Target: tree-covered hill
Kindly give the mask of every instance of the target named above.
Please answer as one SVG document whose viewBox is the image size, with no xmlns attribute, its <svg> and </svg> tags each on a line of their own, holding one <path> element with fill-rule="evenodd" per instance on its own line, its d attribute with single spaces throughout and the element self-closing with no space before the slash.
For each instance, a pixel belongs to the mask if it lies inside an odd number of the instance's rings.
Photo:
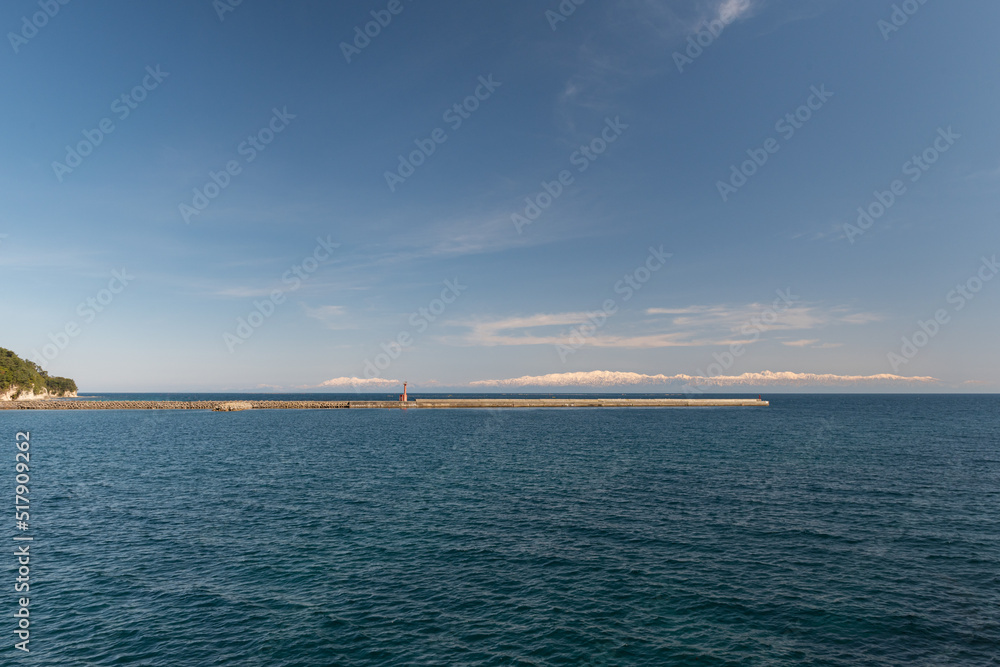
<svg viewBox="0 0 1000 667">
<path fill-rule="evenodd" d="M 33 362 L 21 359 L 13 352 L 4 348 L 0 348 L 0 394 L 6 394 L 12 387 L 16 389 L 14 397 L 23 392 L 32 392 L 36 394 L 42 394 L 46 390 L 51 394 L 60 395 L 77 392 L 77 385 L 72 379 L 49 376 L 47 372 Z"/>
</svg>

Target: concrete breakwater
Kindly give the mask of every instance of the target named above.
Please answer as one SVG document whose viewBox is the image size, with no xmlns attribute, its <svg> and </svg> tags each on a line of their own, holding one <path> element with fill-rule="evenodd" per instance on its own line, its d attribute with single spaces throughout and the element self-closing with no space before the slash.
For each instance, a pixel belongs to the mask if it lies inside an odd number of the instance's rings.
<svg viewBox="0 0 1000 667">
<path fill-rule="evenodd" d="M 393 401 L 240 401 L 240 409 L 274 410 L 365 409 L 426 409 L 489 408 L 643 407 L 767 407 L 770 402 L 757 399 L 691 399 L 573 398 L 507 399 L 503 398 L 447 398 L 443 399 L 418 399 L 405 402 Z M 99 401 L 73 400 L 34 400 L 19 402 L 0 402 L 0 410 L 22 410 L 26 409 L 47 410 L 206 410 L 225 411 L 232 401 Z"/>
</svg>

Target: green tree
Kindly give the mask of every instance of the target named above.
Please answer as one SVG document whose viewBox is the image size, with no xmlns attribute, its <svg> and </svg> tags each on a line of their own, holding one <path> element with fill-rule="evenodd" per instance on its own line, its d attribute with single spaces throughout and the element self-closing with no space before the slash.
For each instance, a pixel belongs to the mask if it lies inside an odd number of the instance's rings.
<svg viewBox="0 0 1000 667">
<path fill-rule="evenodd" d="M 13 388 L 15 398 L 22 392 L 31 391 L 36 394 L 41 394 L 45 390 L 54 395 L 62 395 L 77 392 L 77 385 L 72 379 L 59 377 L 52 377 L 43 369 L 33 362 L 22 359 L 10 350 L 0 347 L 0 393 L 6 393 Z"/>
</svg>

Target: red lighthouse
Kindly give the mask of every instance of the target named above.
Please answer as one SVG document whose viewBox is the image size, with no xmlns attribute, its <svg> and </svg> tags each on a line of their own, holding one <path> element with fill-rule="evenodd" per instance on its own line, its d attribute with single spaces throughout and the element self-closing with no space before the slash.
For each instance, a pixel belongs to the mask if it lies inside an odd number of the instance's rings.
<svg viewBox="0 0 1000 667">
<path fill-rule="evenodd" d="M 404 389 L 403 393 L 399 396 L 399 401 L 401 402 L 405 402 L 408 400 L 407 395 L 407 384 L 408 383 L 404 382 Z"/>
</svg>

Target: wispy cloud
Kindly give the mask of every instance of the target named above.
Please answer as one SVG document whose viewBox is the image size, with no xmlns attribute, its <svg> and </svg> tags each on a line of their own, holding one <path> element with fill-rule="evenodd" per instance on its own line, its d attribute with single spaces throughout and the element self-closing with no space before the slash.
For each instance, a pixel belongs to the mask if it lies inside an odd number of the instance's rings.
<svg viewBox="0 0 1000 667">
<path fill-rule="evenodd" d="M 585 312 L 572 312 L 568 313 L 544 313 L 527 316 L 518 316 L 495 320 L 463 322 L 452 322 L 453 325 L 468 327 L 470 331 L 465 335 L 451 341 L 459 344 L 488 346 L 507 345 L 533 345 L 550 344 L 561 339 L 559 335 L 536 333 L 530 333 L 534 330 L 575 325 L 587 320 L 589 314 Z"/>
<path fill-rule="evenodd" d="M 605 331 L 587 338 L 587 345 L 595 347 L 643 349 L 749 344 L 758 338 L 752 333 L 763 331 L 806 331 L 836 325 L 862 325 L 882 319 L 878 314 L 854 311 L 845 306 L 823 307 L 816 305 L 795 305 L 774 309 L 773 305 L 754 303 L 740 306 L 726 305 L 699 305 L 676 308 L 649 308 L 644 313 L 649 319 L 631 324 L 629 333 L 617 334 Z M 585 312 L 566 312 L 562 313 L 543 313 L 497 319 L 448 322 L 453 326 L 465 327 L 468 331 L 462 335 L 441 338 L 446 343 L 469 346 L 514 346 L 570 344 L 574 339 L 573 328 L 594 320 L 600 314 Z M 824 343 L 818 339 L 808 339 L 808 345 L 819 347 L 833 347 L 839 344 Z M 769 312 L 775 317 L 763 317 Z"/>
<path fill-rule="evenodd" d="M 637 6 L 633 10 L 657 27 L 661 36 L 667 38 L 672 36 L 692 34 L 705 28 L 705 24 L 715 21 L 721 21 L 727 25 L 740 20 L 748 18 L 763 4 L 761 0 L 701 0 L 697 2 L 679 3 L 666 0 L 637 0 Z"/>
<path fill-rule="evenodd" d="M 650 308 L 645 312 L 649 315 L 669 315 L 674 327 L 699 330 L 716 329 L 737 332 L 747 324 L 762 320 L 762 314 L 773 306 L 767 304 L 754 303 L 743 305 L 699 305 L 681 308 Z M 838 324 L 857 325 L 879 321 L 881 316 L 873 313 L 857 312 L 846 306 L 823 307 L 815 304 L 799 304 L 781 308 L 774 322 L 764 322 L 766 330 L 810 330 Z"/>
<path fill-rule="evenodd" d="M 836 222 L 807 224 L 807 228 L 792 233 L 789 237 L 791 240 L 811 242 L 835 242 L 846 238 L 843 221 Z"/>
<path fill-rule="evenodd" d="M 444 338 L 445 342 L 459 345 L 480 346 L 510 346 L 570 344 L 573 340 L 573 333 L 565 327 L 574 327 L 592 320 L 597 314 L 585 312 L 539 314 L 487 321 L 453 322 L 449 324 L 468 327 L 469 331 L 463 336 Z M 631 348 L 642 349 L 729 344 L 743 342 L 734 338 L 713 339 L 697 338 L 687 331 L 672 332 L 656 332 L 628 335 L 617 335 L 605 334 L 588 337 L 587 344 L 596 347 Z"/>
<path fill-rule="evenodd" d="M 346 319 L 347 312 L 345 306 L 329 305 L 324 305 L 313 308 L 306 305 L 302 304 L 304 310 L 307 317 L 319 321 L 327 328 L 336 330 L 350 328 L 351 322 Z"/>
<path fill-rule="evenodd" d="M 108 262 L 104 259 L 107 255 L 102 250 L 68 249 L 47 249 L 40 251 L 23 250 L 18 252 L 8 252 L 0 256 L 0 267 L 18 270 L 48 270 L 71 271 L 79 275 L 103 274 L 107 269 Z M 0 239 L 8 239 L 9 235 L 0 233 Z"/>
<path fill-rule="evenodd" d="M 966 177 L 969 180 L 978 180 L 993 181 L 1000 180 L 1000 166 L 994 168 L 976 171 L 970 174 Z"/>
<path fill-rule="evenodd" d="M 747 18 L 762 4 L 762 0 L 700 0 L 696 2 L 677 2 L 673 0 L 634 0 L 628 7 L 631 14 L 641 17 L 643 21 L 654 27 L 662 39 L 684 37 L 704 28 L 706 23 L 713 21 L 724 21 L 727 25 L 735 21 Z"/>
<path fill-rule="evenodd" d="M 516 235 L 510 219 L 512 209 L 506 207 L 502 209 L 478 212 L 456 218 L 430 221 L 418 226 L 407 226 L 392 233 L 388 243 L 381 241 L 373 246 L 374 252 L 366 252 L 365 248 L 360 249 L 361 260 L 354 268 L 368 270 L 383 265 L 503 252 L 511 249 L 543 244 L 552 240 L 550 235 Z M 560 229 L 559 233 L 572 233 L 575 237 L 586 234 L 578 229 Z"/>
<path fill-rule="evenodd" d="M 783 346 L 810 348 L 819 349 L 830 349 L 842 347 L 843 343 L 822 342 L 818 339 L 806 339 L 802 340 L 782 341 L 781 342 Z"/>
<path fill-rule="evenodd" d="M 384 388 L 388 387 L 401 386 L 402 382 L 394 379 L 374 378 L 340 377 L 328 380 L 318 385 L 313 385 L 303 388 L 347 388 L 351 389 L 360 388 Z"/>
<path fill-rule="evenodd" d="M 806 340 L 787 341 L 783 341 L 782 344 L 786 346 L 797 347 L 811 347 L 821 342 L 817 339 L 804 339 Z"/>
<path fill-rule="evenodd" d="M 755 13 L 762 0 L 620 0 L 601 7 L 605 17 L 601 31 L 589 35 L 577 43 L 574 49 L 567 48 L 564 52 L 569 57 L 575 57 L 577 66 L 557 97 L 557 109 L 566 130 L 573 135 L 571 143 L 582 138 L 575 135 L 585 127 L 582 118 L 593 114 L 622 113 L 622 92 L 634 86 L 645 85 L 651 79 L 677 67 L 669 55 L 674 49 L 684 48 L 687 39 L 704 30 L 710 23 L 724 20 L 728 26 Z M 581 116 L 577 113 L 582 109 L 591 112 Z M 599 6 L 595 5 L 589 9 L 596 12 Z"/>
<path fill-rule="evenodd" d="M 254 298 L 270 296 L 275 291 L 275 287 L 258 287 L 238 286 L 219 289 L 213 292 L 214 296 L 229 298 Z"/>
<path fill-rule="evenodd" d="M 724 23 L 729 23 L 744 17 L 750 13 L 752 6 L 750 0 L 724 0 L 717 5 L 716 14 L 716 18 Z"/>
<path fill-rule="evenodd" d="M 730 387 L 735 386 L 838 386 L 892 384 L 931 384 L 939 381 L 932 377 L 906 377 L 888 374 L 881 374 L 865 376 L 766 371 L 757 373 L 746 373 L 736 376 L 717 376 L 709 377 L 685 375 L 650 375 L 631 372 L 599 371 L 560 373 L 537 376 L 524 376 L 516 378 L 474 381 L 469 385 L 479 387 L 600 387 L 684 384 L 698 386 Z"/>
</svg>

